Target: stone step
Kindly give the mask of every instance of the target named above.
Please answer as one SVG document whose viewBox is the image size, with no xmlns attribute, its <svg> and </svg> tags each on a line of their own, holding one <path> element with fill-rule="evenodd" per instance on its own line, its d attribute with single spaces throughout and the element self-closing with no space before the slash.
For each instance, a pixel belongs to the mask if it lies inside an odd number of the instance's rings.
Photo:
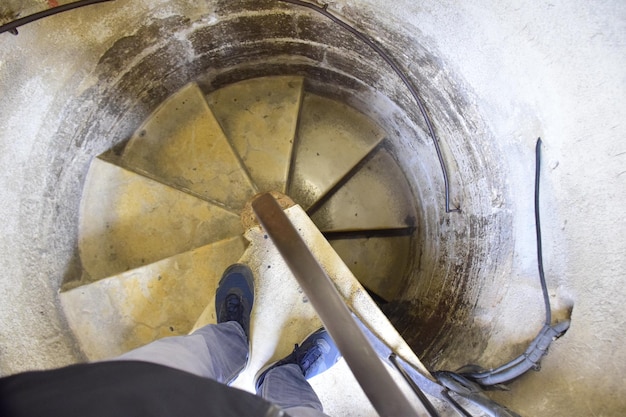
<svg viewBox="0 0 626 417">
<path fill-rule="evenodd" d="M 385 150 L 381 149 L 374 154 L 356 173 L 338 188 L 328 198 L 319 208 L 312 213 L 311 217 L 320 230 L 327 232 L 369 230 L 396 229 L 415 227 L 416 215 L 411 191 L 403 174 L 391 155 Z"/>
<path fill-rule="evenodd" d="M 392 237 L 371 237 L 330 240 L 330 244 L 353 274 L 365 288 L 387 301 L 397 299 L 405 284 L 405 279 L 409 265 L 406 259 L 410 259 L 411 249 L 411 236 L 396 236 Z"/>
<path fill-rule="evenodd" d="M 86 181 L 80 210 L 79 249 L 84 272 L 82 282 L 89 282 L 104 278 L 184 252 L 210 243 L 241 234 L 242 230 L 239 216 L 208 202 L 100 159 L 95 159 L 92 163 Z"/>
<path fill-rule="evenodd" d="M 306 210 L 335 186 L 385 138 L 384 132 L 367 117 L 342 103 L 307 92 L 303 99 L 294 153 L 294 162 L 287 193 Z"/>
<path fill-rule="evenodd" d="M 127 351 L 163 337 L 188 333 L 207 304 L 214 297 L 215 289 L 224 270 L 241 257 L 245 250 L 246 240 L 238 236 L 200 247 L 127 272 L 61 293 L 60 298 L 68 323 L 77 339 L 81 349 L 89 360 L 99 360 L 114 357 Z"/>
<path fill-rule="evenodd" d="M 122 163 L 134 170 L 144 172 L 149 176 L 162 182 L 191 192 L 209 201 L 217 202 L 233 210 L 240 210 L 247 200 L 256 193 L 256 189 L 238 157 L 207 104 L 203 93 L 195 83 L 187 85 L 164 102 L 135 133 L 126 146 L 122 156 Z"/>
<path fill-rule="evenodd" d="M 252 79 L 229 85 L 207 96 L 207 101 L 216 118 L 246 167 L 259 191 L 274 191 L 285 192 L 302 95 L 303 77 L 278 76 Z"/>
</svg>

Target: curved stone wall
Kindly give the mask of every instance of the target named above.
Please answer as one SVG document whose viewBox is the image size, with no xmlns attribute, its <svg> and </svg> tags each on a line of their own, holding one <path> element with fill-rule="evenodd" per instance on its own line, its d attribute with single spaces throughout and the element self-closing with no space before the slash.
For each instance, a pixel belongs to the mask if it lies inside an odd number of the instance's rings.
<svg viewBox="0 0 626 417">
<path fill-rule="evenodd" d="M 619 328 L 624 290 L 619 285 L 624 264 L 623 214 L 618 210 L 623 194 L 623 128 L 619 122 L 624 89 L 623 62 L 624 6 L 611 1 L 593 9 L 585 3 L 516 9 L 494 2 L 383 2 L 372 0 L 331 2 L 329 10 L 370 36 L 393 57 L 418 89 L 434 123 L 450 173 L 452 205 L 460 205 L 462 212 L 445 214 L 442 177 L 434 148 L 412 96 L 387 64 L 367 46 L 319 14 L 276 1 L 118 1 L 49 18 L 23 28 L 17 38 L 5 33 L 0 58 L 2 170 L 3 216 L 1 307 L 0 373 L 7 374 L 27 369 L 58 366 L 82 359 L 57 308 L 57 292 L 62 282 L 76 278 L 81 264 L 76 248 L 78 206 L 84 177 L 91 158 L 125 141 L 157 104 L 192 79 L 208 92 L 244 78 L 274 74 L 305 74 L 310 88 L 346 101 L 378 120 L 390 135 L 390 142 L 421 206 L 414 269 L 407 277 L 405 296 L 388 306 L 388 314 L 430 367 L 452 369 L 471 362 L 495 367 L 521 353 L 542 325 L 543 313 L 537 274 L 532 210 L 535 139 L 544 138 L 542 181 L 546 265 L 555 318 L 573 317 L 572 329 L 555 344 L 541 371 L 515 382 L 512 393 L 496 396 L 524 415 L 571 415 L 563 409 L 592 407 L 598 415 L 624 408 L 623 400 L 612 396 L 621 388 L 619 369 L 605 370 L 596 361 L 603 356 L 626 364 L 616 347 L 624 340 Z"/>
</svg>

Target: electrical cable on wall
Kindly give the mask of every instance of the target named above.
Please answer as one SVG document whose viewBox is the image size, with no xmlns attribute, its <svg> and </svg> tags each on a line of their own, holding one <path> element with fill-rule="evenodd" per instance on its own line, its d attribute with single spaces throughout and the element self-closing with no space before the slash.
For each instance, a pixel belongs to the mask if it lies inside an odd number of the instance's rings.
<svg viewBox="0 0 626 417">
<path fill-rule="evenodd" d="M 565 320 L 552 324 L 551 308 L 549 295 L 544 272 L 542 249 L 542 240 L 539 203 L 541 155 L 542 138 L 537 138 L 535 154 L 536 159 L 535 176 L 535 186 L 534 207 L 538 269 L 545 309 L 545 320 L 542 328 L 523 354 L 509 362 L 495 369 L 485 370 L 473 365 L 465 366 L 455 373 L 455 378 L 466 378 L 483 386 L 496 386 L 511 381 L 532 369 L 538 370 L 540 366 L 540 361 L 547 353 L 552 341 L 562 336 L 568 329 L 570 324 L 570 320 Z"/>
<path fill-rule="evenodd" d="M 18 35 L 18 31 L 17 28 L 24 25 L 49 16 L 86 6 L 99 3 L 107 2 L 112 0 L 79 0 L 81 1 L 74 2 L 53 7 L 37 13 L 21 18 L 15 20 L 0 26 L 0 34 L 6 32 L 12 33 L 14 35 Z"/>
<path fill-rule="evenodd" d="M 445 213 L 460 212 L 460 208 L 450 208 L 450 188 L 447 168 L 445 162 L 437 136 L 431 119 L 421 98 L 416 89 L 409 80 L 407 75 L 402 71 L 397 63 L 377 44 L 367 36 L 349 24 L 335 16 L 327 10 L 327 5 L 321 6 L 301 0 L 278 0 L 278 1 L 292 4 L 308 8 L 321 14 L 334 22 L 366 44 L 376 52 L 392 69 L 405 85 L 413 97 L 425 121 L 428 132 L 433 142 L 441 169 L 444 183 L 445 203 Z"/>
</svg>

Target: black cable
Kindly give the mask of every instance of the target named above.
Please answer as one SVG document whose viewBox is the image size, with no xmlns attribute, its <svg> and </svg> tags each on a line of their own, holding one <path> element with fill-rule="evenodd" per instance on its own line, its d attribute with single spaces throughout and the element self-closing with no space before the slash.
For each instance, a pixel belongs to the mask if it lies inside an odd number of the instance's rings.
<svg viewBox="0 0 626 417">
<path fill-rule="evenodd" d="M 399 67 L 384 50 L 368 37 L 344 21 L 327 11 L 327 4 L 321 7 L 315 4 L 299 0 L 277 0 L 279 1 L 296 5 L 311 9 L 323 15 L 349 32 L 373 49 L 393 70 L 397 74 L 408 89 L 416 102 L 421 113 L 425 121 L 429 134 L 433 141 L 442 172 L 444 182 L 445 194 L 445 207 L 446 213 L 455 212 L 460 212 L 460 208 L 450 209 L 450 190 L 447 170 L 443 156 L 432 122 L 420 97 L 414 86 L 410 82 L 408 78 Z"/>
<path fill-rule="evenodd" d="M 420 388 L 415 382 L 407 373 L 405 369 L 397 362 L 397 354 L 393 353 L 387 358 L 395 367 L 400 373 L 412 389 L 421 402 L 425 410 L 426 410 L 430 417 L 441 417 L 438 412 Z"/>
<path fill-rule="evenodd" d="M 541 146 L 542 142 L 539 137 L 536 144 L 535 201 L 535 218 L 537 245 L 538 267 L 541 286 L 545 307 L 545 324 L 523 354 L 509 362 L 495 369 L 484 371 L 459 370 L 460 374 L 484 386 L 490 386 L 511 381 L 531 369 L 538 369 L 540 360 L 546 355 L 551 342 L 564 334 L 570 326 L 570 320 L 564 320 L 553 325 L 552 321 L 550 300 L 544 272 L 542 250 L 542 244 L 539 203 L 540 197 Z"/>
<path fill-rule="evenodd" d="M 443 390 L 442 393 L 443 395 L 451 406 L 460 414 L 465 417 L 474 417 L 466 411 L 450 394 L 450 390 Z"/>
<path fill-rule="evenodd" d="M 540 219 L 539 199 L 540 183 L 540 177 L 541 155 L 540 151 L 542 142 L 538 137 L 536 145 L 536 164 L 535 187 L 535 219 L 536 231 L 537 247 L 538 267 L 545 307 L 545 324 L 550 327 L 551 323 L 551 306 L 544 271 L 542 251 L 542 243 Z"/>
<path fill-rule="evenodd" d="M 60 13 L 93 4 L 111 1 L 114 0 L 81 0 L 76 2 L 61 5 L 21 18 L 0 26 L 0 33 L 9 32 L 15 35 L 18 35 L 17 28 L 24 25 L 40 19 Z"/>
</svg>

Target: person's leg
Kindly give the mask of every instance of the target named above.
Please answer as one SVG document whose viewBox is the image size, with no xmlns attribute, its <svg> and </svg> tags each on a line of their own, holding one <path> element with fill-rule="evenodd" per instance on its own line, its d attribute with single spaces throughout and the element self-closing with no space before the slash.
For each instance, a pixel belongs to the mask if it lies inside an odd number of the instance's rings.
<svg viewBox="0 0 626 417">
<path fill-rule="evenodd" d="M 257 394 L 280 407 L 293 417 L 307 416 L 324 416 L 322 404 L 307 379 L 327 370 L 339 360 L 340 354 L 329 335 L 324 329 L 320 329 L 307 337 L 300 346 L 297 345 L 291 354 L 277 362 L 269 365 L 259 373 L 256 383 Z"/>
<path fill-rule="evenodd" d="M 268 371 L 262 384 L 257 391 L 258 395 L 284 409 L 300 406 L 312 408 L 321 411 L 324 409 L 318 397 L 306 379 L 302 371 L 298 365 L 292 363 L 279 366 Z"/>
<path fill-rule="evenodd" d="M 246 365 L 248 354 L 248 341 L 240 325 L 234 321 L 230 321 L 216 325 L 212 324 L 199 329 L 191 335 L 164 338 L 128 352 L 111 360 L 134 360 L 155 363 L 184 371 L 225 383 L 232 381 Z"/>
<path fill-rule="evenodd" d="M 160 364 L 226 383 L 231 382 L 246 365 L 249 348 L 250 315 L 254 299 L 254 285 L 252 273 L 246 265 L 236 264 L 226 269 L 221 279 L 216 292 L 216 304 L 217 325 L 208 325 L 199 329 L 191 335 L 172 337 L 161 339 L 122 355 L 112 360 L 137 360 Z"/>
</svg>

